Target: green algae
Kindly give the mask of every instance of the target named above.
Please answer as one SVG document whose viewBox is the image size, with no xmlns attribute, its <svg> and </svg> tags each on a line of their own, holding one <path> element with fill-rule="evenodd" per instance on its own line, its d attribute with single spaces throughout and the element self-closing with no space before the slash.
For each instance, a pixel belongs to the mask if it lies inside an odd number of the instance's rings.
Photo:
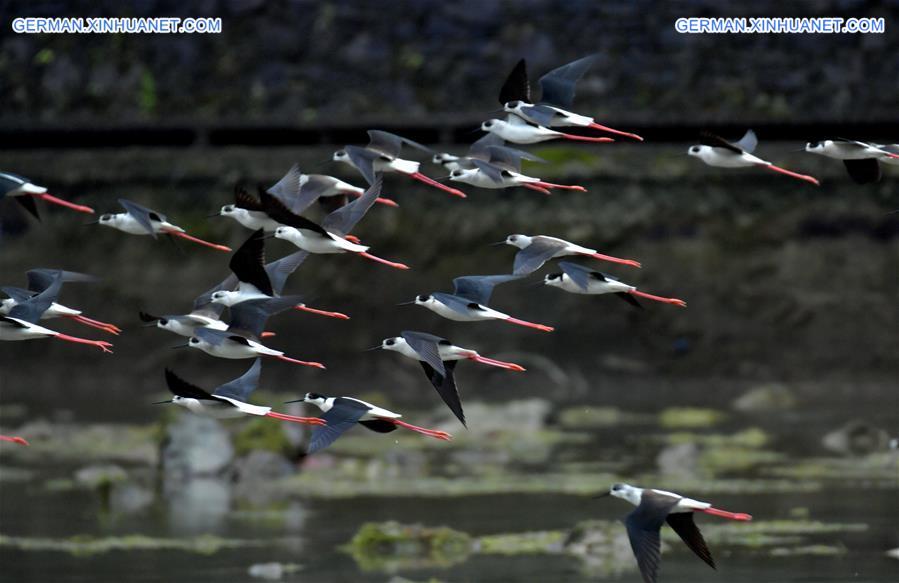
<svg viewBox="0 0 899 583">
<path fill-rule="evenodd" d="M 26 551 L 48 551 L 63 552 L 76 556 L 90 556 L 115 551 L 140 551 L 177 550 L 207 555 L 214 554 L 221 550 L 240 547 L 261 546 L 259 542 L 220 538 L 212 535 L 202 535 L 190 538 L 175 539 L 165 538 L 156 538 L 137 534 L 113 537 L 95 537 L 84 535 L 56 539 L 52 538 L 9 536 L 0 534 L 0 548 L 6 547 Z"/>
<path fill-rule="evenodd" d="M 615 407 L 578 406 L 564 409 L 558 415 L 558 424 L 564 428 L 573 428 L 577 429 L 614 427 L 619 425 L 649 423 L 653 416 L 623 411 Z"/>
<path fill-rule="evenodd" d="M 293 448 L 286 434 L 280 424 L 271 422 L 273 420 L 263 417 L 254 417 L 241 426 L 233 437 L 232 441 L 237 455 L 244 455 L 255 450 L 263 450 L 285 455 L 289 454 Z"/>
<path fill-rule="evenodd" d="M 531 532 L 494 534 L 477 538 L 475 547 L 479 553 L 510 556 L 528 554 L 558 553 L 567 535 L 564 531 L 533 531 Z"/>
<path fill-rule="evenodd" d="M 391 521 L 382 523 L 365 523 L 351 540 L 341 549 L 350 554 L 363 571 L 392 572 L 426 566 L 447 567 L 467 559 L 472 549 L 472 539 L 468 534 L 446 527 L 428 527 L 420 525 L 406 525 Z"/>
<path fill-rule="evenodd" d="M 658 418 L 660 426 L 667 428 L 674 429 L 689 428 L 702 428 L 714 426 L 727 418 L 726 414 L 718 410 L 705 408 L 675 407 L 664 409 L 660 414 Z"/>
</svg>

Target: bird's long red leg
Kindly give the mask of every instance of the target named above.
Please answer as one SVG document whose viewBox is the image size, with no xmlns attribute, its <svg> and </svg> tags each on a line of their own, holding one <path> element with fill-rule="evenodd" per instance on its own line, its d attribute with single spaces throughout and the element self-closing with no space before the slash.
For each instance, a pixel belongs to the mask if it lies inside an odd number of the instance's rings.
<svg viewBox="0 0 899 583">
<path fill-rule="evenodd" d="M 323 316 L 330 317 L 338 319 L 347 320 L 351 318 L 343 313 L 338 312 L 326 311 L 313 308 L 301 304 L 294 306 L 294 310 L 302 311 Z"/>
<path fill-rule="evenodd" d="M 525 368 L 517 364 L 508 362 L 501 361 L 485 357 L 478 354 L 470 356 L 467 359 L 480 363 L 513 371 L 522 372 L 526 370 Z"/>
<path fill-rule="evenodd" d="M 274 358 L 282 361 L 300 365 L 308 366 L 317 368 L 322 369 L 326 369 L 325 365 L 317 362 L 311 361 L 304 361 L 288 357 L 285 355 L 275 355 Z"/>
<path fill-rule="evenodd" d="M 751 515 L 744 513 L 735 513 L 710 507 L 699 511 L 709 514 L 733 520 L 742 521 L 749 521 L 753 520 Z"/>
<path fill-rule="evenodd" d="M 396 269 L 408 270 L 410 267 L 402 263 L 390 261 L 365 252 L 359 252 L 358 255 L 367 259 L 380 263 L 387 265 Z"/>
<path fill-rule="evenodd" d="M 764 167 L 770 170 L 808 182 L 817 186 L 821 185 L 818 180 L 812 176 L 796 173 L 774 165 L 772 164 L 764 165 Z"/>
<path fill-rule="evenodd" d="M 85 339 L 60 333 L 58 333 L 53 337 L 68 342 L 90 345 L 98 347 L 104 352 L 109 353 L 113 352 L 109 349 L 113 346 L 110 342 Z"/>
<path fill-rule="evenodd" d="M 41 193 L 39 194 L 33 194 L 33 196 L 37 197 L 47 202 L 68 208 L 80 212 L 87 214 L 94 214 L 95 212 L 93 208 L 83 205 L 76 204 L 54 196 L 48 193 Z"/>
<path fill-rule="evenodd" d="M 636 134 L 622 131 L 618 130 L 593 122 L 588 127 L 599 130 L 614 134 L 619 135 L 640 141 L 645 141 L 642 137 Z"/>
<path fill-rule="evenodd" d="M 299 417 L 272 411 L 269 411 L 266 416 L 281 420 L 304 424 L 315 425 L 326 425 L 326 423 L 323 419 L 312 417 Z"/>
<path fill-rule="evenodd" d="M 605 137 L 594 137 L 584 136 L 562 133 L 560 133 L 558 137 L 565 139 L 574 141 L 593 142 L 598 142 L 605 143 L 614 142 L 615 140 L 611 138 Z"/>
<path fill-rule="evenodd" d="M 415 172 L 406 174 L 414 179 L 459 197 L 462 198 L 468 197 L 465 193 L 457 189 L 450 187 L 430 178 L 419 172 Z"/>
<path fill-rule="evenodd" d="M 566 185 L 551 183 L 543 181 L 539 181 L 532 184 L 547 189 L 552 189 L 554 188 L 568 190 L 573 190 L 586 193 L 587 189 L 581 186 L 577 185 Z"/>
<path fill-rule="evenodd" d="M 89 318 L 82 315 L 66 315 L 65 317 L 69 318 L 77 322 L 90 327 L 101 330 L 114 335 L 118 335 L 122 330 L 113 324 L 106 323 Z"/>
<path fill-rule="evenodd" d="M 548 326 L 544 325 L 530 322 L 510 317 L 508 317 L 504 321 L 514 324 L 535 329 L 546 332 L 553 332 L 555 328 Z"/>
<path fill-rule="evenodd" d="M 629 293 L 636 296 L 641 297 L 646 299 L 679 306 L 680 307 L 686 307 L 687 305 L 685 301 L 675 298 L 669 298 L 650 294 L 637 290 L 631 290 Z"/>
<path fill-rule="evenodd" d="M 230 247 L 223 245 L 212 243 L 180 231 L 164 231 L 168 234 L 176 236 L 187 240 L 196 243 L 224 252 L 231 252 L 232 250 Z"/>
<path fill-rule="evenodd" d="M 264 331 L 260 334 L 260 338 L 267 338 L 271 337 L 276 336 L 276 333 L 271 331 Z"/>
<path fill-rule="evenodd" d="M 427 436 L 447 441 L 452 440 L 452 435 L 446 432 L 424 428 L 407 423 L 398 419 L 380 418 L 386 421 L 392 422 L 396 425 Z"/>
<path fill-rule="evenodd" d="M 623 259 L 598 253 L 585 254 L 586 253 L 582 255 L 609 262 L 632 266 L 638 268 L 642 267 L 641 263 L 637 261 L 628 259 Z"/>
<path fill-rule="evenodd" d="M 540 192 L 546 195 L 551 195 L 552 193 L 548 190 L 533 183 L 525 183 L 520 185 L 523 187 Z"/>
</svg>

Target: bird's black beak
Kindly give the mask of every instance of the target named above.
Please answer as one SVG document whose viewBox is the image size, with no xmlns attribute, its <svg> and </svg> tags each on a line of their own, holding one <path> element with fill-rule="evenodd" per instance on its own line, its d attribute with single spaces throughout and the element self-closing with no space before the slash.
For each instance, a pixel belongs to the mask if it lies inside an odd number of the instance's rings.
<svg viewBox="0 0 899 583">
<path fill-rule="evenodd" d="M 154 405 L 163 404 L 170 404 L 174 402 L 170 399 L 168 400 L 150 403 Z"/>
<path fill-rule="evenodd" d="M 151 322 L 143 324 L 142 327 L 153 327 L 157 326 L 157 321 L 153 321 L 155 322 Z"/>
<path fill-rule="evenodd" d="M 405 302 L 397 304 L 395 305 L 400 306 L 414 305 L 415 303 L 414 299 L 413 301 Z"/>
<path fill-rule="evenodd" d="M 189 343 L 185 344 L 182 344 L 170 347 L 173 349 L 177 349 L 182 348 L 189 347 Z"/>
<path fill-rule="evenodd" d="M 276 237 L 275 236 L 273 232 L 272 234 L 266 235 L 262 237 L 263 240 L 267 239 L 271 239 Z"/>
<path fill-rule="evenodd" d="M 211 218 L 218 217 L 222 216 L 220 212 L 216 212 L 218 213 L 211 214 L 206 216 L 206 218 Z"/>
<path fill-rule="evenodd" d="M 602 493 L 592 496 L 593 499 L 598 499 L 606 497 L 611 495 L 611 491 L 607 491 Z"/>
<path fill-rule="evenodd" d="M 536 287 L 545 285 L 545 280 L 538 280 L 540 281 L 533 282 L 527 285 L 526 287 Z"/>
<path fill-rule="evenodd" d="M 506 241 L 504 240 L 502 241 L 494 242 L 487 245 L 490 246 L 497 246 L 506 244 Z"/>
<path fill-rule="evenodd" d="M 378 345 L 376 346 L 364 349 L 364 351 L 372 351 L 377 350 L 382 348 L 382 345 Z"/>
<path fill-rule="evenodd" d="M 92 221 L 85 223 L 83 223 L 82 226 L 88 226 L 92 225 L 99 224 L 99 219 L 97 220 Z"/>
<path fill-rule="evenodd" d="M 299 399 L 295 400 L 292 400 L 284 402 L 283 404 L 287 404 L 301 402 L 305 402 L 305 399 Z"/>
</svg>

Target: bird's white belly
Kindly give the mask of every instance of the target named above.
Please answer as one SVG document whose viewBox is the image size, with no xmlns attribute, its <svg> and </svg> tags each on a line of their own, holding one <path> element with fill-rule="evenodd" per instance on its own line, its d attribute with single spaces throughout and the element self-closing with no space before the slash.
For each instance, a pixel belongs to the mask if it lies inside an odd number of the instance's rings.
<svg viewBox="0 0 899 583">
<path fill-rule="evenodd" d="M 469 357 L 477 355 L 476 351 L 465 349 L 461 347 L 453 345 L 448 346 L 440 345 L 438 348 L 438 353 L 440 358 L 445 361 L 452 360 L 460 360 L 469 358 Z"/>
<path fill-rule="evenodd" d="M 526 125 L 511 125 L 507 124 L 497 127 L 492 127 L 490 131 L 498 135 L 503 139 L 510 142 L 521 144 L 528 144 L 537 143 L 555 138 L 554 133 L 546 132 L 532 126 Z"/>
<path fill-rule="evenodd" d="M 69 308 L 60 304 L 54 302 L 41 316 L 41 319 L 47 319 L 68 316 L 77 316 L 81 314 L 81 311 Z"/>
<path fill-rule="evenodd" d="M 272 232 L 280 226 L 281 224 L 271 219 L 264 213 L 257 211 L 246 211 L 245 213 L 233 215 L 235 220 L 244 227 L 253 230 L 263 229 L 268 232 Z"/>
</svg>

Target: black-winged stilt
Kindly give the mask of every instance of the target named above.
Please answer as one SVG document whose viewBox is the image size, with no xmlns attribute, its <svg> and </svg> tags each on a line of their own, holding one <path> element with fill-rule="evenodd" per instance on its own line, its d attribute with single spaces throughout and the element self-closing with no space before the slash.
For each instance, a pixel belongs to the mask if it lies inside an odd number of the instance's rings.
<svg viewBox="0 0 899 583">
<path fill-rule="evenodd" d="M 34 198 L 38 198 L 50 203 L 88 214 L 94 214 L 94 209 L 84 205 L 79 205 L 56 197 L 48 193 L 46 187 L 36 185 L 26 178 L 12 173 L 0 171 L 0 197 L 8 197 L 13 198 L 18 202 L 31 214 L 36 218 L 40 218 Z"/>
<path fill-rule="evenodd" d="M 180 227 L 169 222 L 165 215 L 125 199 L 118 199 L 119 204 L 124 208 L 126 212 L 113 214 L 104 214 L 94 223 L 116 229 L 129 234 L 138 235 L 149 235 L 155 238 L 160 234 L 174 236 L 221 251 L 228 252 L 232 251 L 229 247 L 209 242 L 189 235 Z"/>
<path fill-rule="evenodd" d="M 547 261 L 553 258 L 576 255 L 585 256 L 600 260 L 631 266 L 639 268 L 641 264 L 635 260 L 623 259 L 599 253 L 594 249 L 584 247 L 559 238 L 542 235 L 531 236 L 520 234 L 511 234 L 503 241 L 496 243 L 498 245 L 505 244 L 513 246 L 521 250 L 515 255 L 513 271 L 514 275 L 527 275 L 537 270 Z"/>
<path fill-rule="evenodd" d="M 899 153 L 890 152 L 886 147 L 859 141 L 838 138 L 806 143 L 805 151 L 835 159 L 842 160 L 850 177 L 858 184 L 865 184 L 879 181 L 881 177 L 879 162 L 891 160 L 895 163 L 899 163 Z"/>
<path fill-rule="evenodd" d="M 687 305 L 683 300 L 659 296 L 646 293 L 639 290 L 634 286 L 628 285 L 609 275 L 570 262 L 560 261 L 559 265 L 562 269 L 562 273 L 554 273 L 546 275 L 543 284 L 559 288 L 570 293 L 591 295 L 614 294 L 636 307 L 642 307 L 633 296 L 683 307 Z"/>
<path fill-rule="evenodd" d="M 729 168 L 759 167 L 774 171 L 819 186 L 819 181 L 811 176 L 797 173 L 774 165 L 770 162 L 761 159 L 753 154 L 758 142 L 753 130 L 748 130 L 738 142 L 731 142 L 708 132 L 702 132 L 700 144 L 692 146 L 688 149 L 688 155 L 697 157 L 706 164 L 710 166 Z"/>
</svg>

